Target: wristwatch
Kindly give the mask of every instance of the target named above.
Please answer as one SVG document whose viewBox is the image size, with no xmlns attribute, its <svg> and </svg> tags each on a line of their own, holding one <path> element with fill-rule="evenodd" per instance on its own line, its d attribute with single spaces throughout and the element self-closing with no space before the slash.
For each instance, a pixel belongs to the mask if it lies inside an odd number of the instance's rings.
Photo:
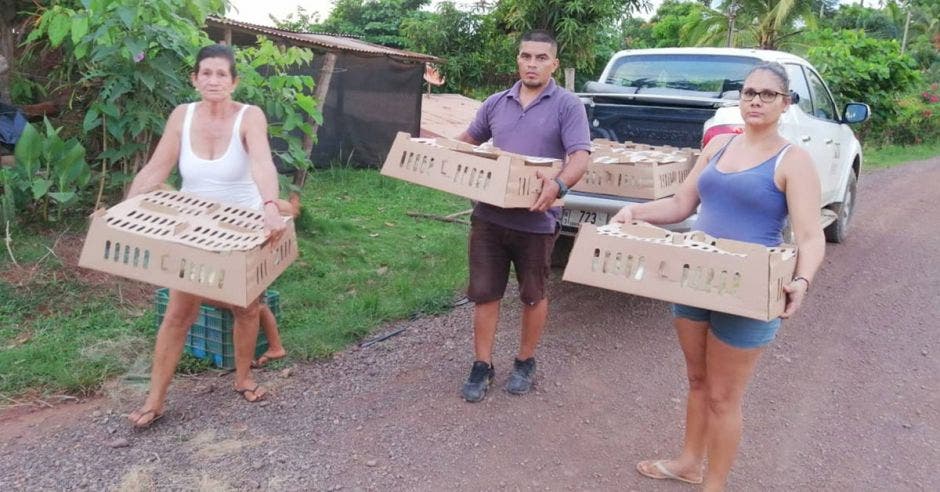
<svg viewBox="0 0 940 492">
<path fill-rule="evenodd" d="M 557 196 L 559 199 L 564 197 L 568 193 L 569 189 L 567 185 L 561 180 L 557 176 L 552 180 L 559 186 L 559 190 Z"/>
</svg>

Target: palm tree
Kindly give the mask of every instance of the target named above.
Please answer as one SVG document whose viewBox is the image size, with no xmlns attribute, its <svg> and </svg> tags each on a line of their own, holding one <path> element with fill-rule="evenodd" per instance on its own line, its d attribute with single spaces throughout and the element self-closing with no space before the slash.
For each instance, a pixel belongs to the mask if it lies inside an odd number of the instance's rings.
<svg viewBox="0 0 940 492">
<path fill-rule="evenodd" d="M 716 45 L 722 38 L 730 45 L 755 47 L 763 49 L 777 49 L 785 45 L 789 38 L 807 28 L 815 27 L 816 19 L 812 0 L 722 0 L 717 8 L 710 9 L 696 22 L 690 23 L 684 33 L 691 44 L 700 45 Z"/>
</svg>

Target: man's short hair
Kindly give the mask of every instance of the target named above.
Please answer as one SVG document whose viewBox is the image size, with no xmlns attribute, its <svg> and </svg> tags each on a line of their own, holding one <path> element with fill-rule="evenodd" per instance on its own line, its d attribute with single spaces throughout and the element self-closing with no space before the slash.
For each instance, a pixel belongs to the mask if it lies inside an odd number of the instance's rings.
<svg viewBox="0 0 940 492">
<path fill-rule="evenodd" d="M 558 48 L 558 44 L 552 33 L 543 29 L 536 29 L 524 33 L 520 40 L 520 43 L 525 42 L 538 42 L 551 44 L 557 55 Z"/>
</svg>

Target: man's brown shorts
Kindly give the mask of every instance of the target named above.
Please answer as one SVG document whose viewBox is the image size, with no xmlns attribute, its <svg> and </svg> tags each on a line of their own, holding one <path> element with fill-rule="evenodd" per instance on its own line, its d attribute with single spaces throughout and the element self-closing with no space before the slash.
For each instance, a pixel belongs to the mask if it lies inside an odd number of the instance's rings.
<svg viewBox="0 0 940 492">
<path fill-rule="evenodd" d="M 546 284 L 550 273 L 552 252 L 558 233 L 548 234 L 529 233 L 506 228 L 483 220 L 473 219 L 469 239 L 469 270 L 470 280 L 467 296 L 472 302 L 483 303 L 501 299 L 504 295 L 509 276 L 510 264 L 514 266 L 519 286 L 520 298 L 526 305 L 534 305 L 546 297 Z"/>
</svg>

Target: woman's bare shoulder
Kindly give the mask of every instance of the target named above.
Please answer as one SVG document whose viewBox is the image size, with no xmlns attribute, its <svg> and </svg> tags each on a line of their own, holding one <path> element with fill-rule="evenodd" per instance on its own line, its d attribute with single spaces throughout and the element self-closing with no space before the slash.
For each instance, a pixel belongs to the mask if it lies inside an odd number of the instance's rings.
<svg viewBox="0 0 940 492">
<path fill-rule="evenodd" d="M 721 134 L 717 135 L 710 140 L 702 150 L 702 155 L 706 157 L 710 157 L 727 144 L 738 134 L 729 133 L 727 134 Z"/>
<path fill-rule="evenodd" d="M 795 144 L 791 144 L 781 160 L 780 165 L 785 165 L 789 167 L 802 166 L 814 166 L 813 159 L 810 153 L 804 148 Z"/>
<path fill-rule="evenodd" d="M 258 123 L 266 125 L 266 117 L 263 111 L 260 107 L 246 103 L 245 105 L 246 107 L 244 117 L 244 121 L 251 123 Z"/>
</svg>

